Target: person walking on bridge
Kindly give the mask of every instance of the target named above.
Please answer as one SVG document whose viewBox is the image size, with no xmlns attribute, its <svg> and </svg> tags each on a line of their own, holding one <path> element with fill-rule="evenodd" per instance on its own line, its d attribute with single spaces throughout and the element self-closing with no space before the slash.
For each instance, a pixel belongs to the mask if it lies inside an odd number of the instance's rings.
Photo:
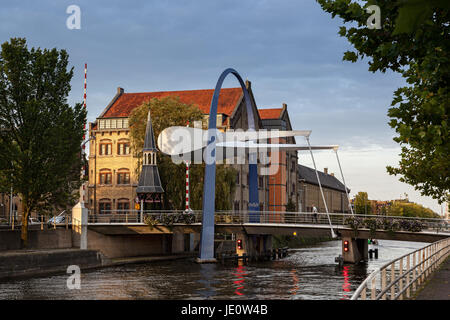
<svg viewBox="0 0 450 320">
<path fill-rule="evenodd" d="M 318 211 L 316 207 L 315 206 L 314 204 L 312 209 L 313 213 L 313 222 L 318 223 Z"/>
</svg>

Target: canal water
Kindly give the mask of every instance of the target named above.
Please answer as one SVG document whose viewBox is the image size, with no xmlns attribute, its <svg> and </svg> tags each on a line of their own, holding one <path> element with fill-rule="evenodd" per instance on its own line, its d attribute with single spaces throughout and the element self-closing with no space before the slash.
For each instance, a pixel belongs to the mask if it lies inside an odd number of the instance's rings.
<svg viewBox="0 0 450 320">
<path fill-rule="evenodd" d="M 252 263 L 244 266 L 213 264 L 198 265 L 192 260 L 180 260 L 118 266 L 82 272 L 81 277 L 81 289 L 67 289 L 68 275 L 58 275 L 0 282 L 0 299 L 183 299 L 296 299 L 319 300 L 336 300 L 349 299 L 362 281 L 374 270 L 392 259 L 425 246 L 425 243 L 393 241 L 382 241 L 378 244 L 379 258 L 369 260 L 366 264 L 337 266 L 334 259 L 341 253 L 341 241 L 324 242 L 299 249 L 292 249 L 288 257 L 275 261 Z"/>
</svg>

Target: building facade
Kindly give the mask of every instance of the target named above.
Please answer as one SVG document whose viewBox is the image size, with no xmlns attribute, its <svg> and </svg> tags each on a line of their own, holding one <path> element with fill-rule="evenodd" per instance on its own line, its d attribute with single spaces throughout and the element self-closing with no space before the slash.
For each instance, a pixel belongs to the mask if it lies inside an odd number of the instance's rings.
<svg viewBox="0 0 450 320">
<path fill-rule="evenodd" d="M 153 98 L 176 97 L 183 103 L 196 105 L 203 113 L 206 122 L 214 89 L 198 90 L 131 93 L 125 93 L 122 88 L 118 88 L 115 96 L 95 121 L 89 124 L 90 141 L 89 156 L 89 172 L 87 201 L 86 205 L 92 213 L 104 213 L 137 208 L 139 200 L 136 193 L 139 179 L 137 167 L 139 162 L 131 153 L 130 130 L 128 124 L 128 117 L 133 109 Z M 305 182 L 303 176 L 299 174 L 297 151 L 279 151 L 276 155 L 276 163 L 269 164 L 278 166 L 278 170 L 270 175 L 259 174 L 268 166 L 258 162 L 258 186 L 260 206 L 260 211 L 285 211 L 289 202 L 295 206 L 294 211 L 310 211 L 311 203 L 316 202 L 316 206 L 323 207 L 323 201 L 317 197 L 316 177 Z M 242 129 L 246 131 L 248 122 L 245 102 L 242 89 L 238 88 L 225 88 L 221 90 L 218 104 L 217 127 L 222 131 Z M 251 82 L 245 81 L 251 99 L 254 117 L 255 129 L 278 130 L 292 130 L 286 103 L 280 108 L 258 110 L 252 91 Z M 236 164 L 231 164 L 237 171 L 235 192 L 231 206 L 234 211 L 247 211 L 249 202 L 249 175 L 248 164 Z M 332 203 L 330 212 L 337 212 L 346 209 L 344 197 L 342 199 L 343 186 L 336 183 L 331 187 L 327 184 L 328 178 L 324 184 L 327 196 Z M 294 136 L 268 142 L 279 143 L 295 143 Z"/>
<path fill-rule="evenodd" d="M 89 159 L 88 200 L 86 205 L 92 213 L 103 213 L 126 209 L 135 208 L 137 203 L 136 190 L 139 178 L 136 174 L 139 161 L 132 155 L 129 134 L 128 117 L 133 109 L 153 98 L 161 98 L 171 96 L 179 98 L 182 103 L 195 104 L 204 114 L 206 121 L 209 115 L 209 109 L 214 89 L 200 90 L 156 92 L 136 93 L 125 93 L 122 88 L 118 88 L 115 96 L 94 123 L 89 124 L 90 137 Z M 217 124 L 218 129 L 224 131 L 232 129 L 240 129 L 247 130 L 247 115 L 245 103 L 241 88 L 226 88 L 221 90 L 218 107 Z M 242 164 L 232 164 L 238 173 L 236 179 L 237 184 L 232 206 L 233 210 L 247 210 L 249 201 L 248 188 L 248 165 Z M 268 177 L 262 176 L 259 180 L 259 188 L 260 210 L 268 210 Z M 254 112 L 256 130 L 262 129 L 262 124 L 251 89 L 251 84 L 248 80 L 246 83 L 251 99 Z"/>
<path fill-rule="evenodd" d="M 322 213 L 327 212 L 325 207 L 315 171 L 314 169 L 298 164 L 298 199 L 299 207 L 301 212 L 311 212 L 314 206 Z M 350 213 L 349 202 L 345 189 L 345 186 L 335 177 L 333 173 L 329 174 L 326 167 L 323 172 L 318 171 L 320 181 L 324 195 L 325 200 L 328 208 L 328 212 L 333 213 Z M 351 190 L 347 188 L 348 194 Z"/>
</svg>

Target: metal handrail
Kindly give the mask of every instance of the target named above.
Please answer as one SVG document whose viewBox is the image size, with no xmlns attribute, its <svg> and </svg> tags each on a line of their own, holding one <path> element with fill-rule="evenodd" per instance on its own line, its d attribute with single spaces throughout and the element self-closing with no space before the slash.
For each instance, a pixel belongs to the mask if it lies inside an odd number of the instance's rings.
<svg viewBox="0 0 450 320">
<path fill-rule="evenodd" d="M 436 230 L 437 233 L 448 232 L 448 220 L 432 218 L 404 217 L 395 216 L 361 215 L 355 215 L 344 213 L 332 213 L 328 215 L 325 213 L 317 213 L 317 221 L 312 212 L 297 212 L 265 211 L 251 212 L 253 211 L 241 211 L 237 212 L 231 211 L 216 211 L 215 217 L 216 223 L 229 224 L 255 223 L 310 224 L 329 224 L 328 216 L 330 218 L 333 227 L 344 226 L 345 218 L 378 219 L 389 219 L 398 221 L 405 220 L 415 220 L 421 222 L 427 230 Z M 144 223 L 142 216 L 156 216 L 182 214 L 191 214 L 195 216 L 195 222 L 201 222 L 202 216 L 202 211 L 198 210 L 193 210 L 188 213 L 182 210 L 104 210 L 105 213 L 96 214 L 96 215 L 89 214 L 89 219 L 90 223 Z M 368 228 L 360 227 L 360 231 Z M 103 222 L 94 222 L 96 221 L 105 221 Z"/>
<path fill-rule="evenodd" d="M 371 289 L 371 300 L 377 300 L 382 299 L 384 300 L 388 298 L 392 300 L 402 299 L 406 291 L 406 297 L 410 298 L 412 294 L 425 280 L 450 254 L 450 237 L 431 244 L 425 247 L 406 254 L 385 264 L 370 274 L 360 285 L 351 298 L 351 300 L 356 300 L 360 298 L 365 301 L 367 297 L 367 289 Z M 380 276 L 381 289 L 377 293 L 376 281 Z M 390 270 L 390 281 L 388 285 L 387 270 Z M 403 262 L 406 257 L 406 270 L 404 273 Z M 416 255 L 419 257 L 416 264 Z M 398 269 L 395 268 L 398 261 Z M 411 267 L 411 256 L 413 261 Z M 412 279 L 409 278 L 412 272 Z M 398 271 L 398 276 L 395 275 Z"/>
</svg>

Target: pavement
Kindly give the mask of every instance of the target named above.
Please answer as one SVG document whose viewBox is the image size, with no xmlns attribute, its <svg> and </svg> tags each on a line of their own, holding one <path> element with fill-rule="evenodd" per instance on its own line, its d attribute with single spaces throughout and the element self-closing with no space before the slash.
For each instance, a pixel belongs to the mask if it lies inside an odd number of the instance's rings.
<svg viewBox="0 0 450 320">
<path fill-rule="evenodd" d="M 414 300 L 450 300 L 450 257 L 447 258 L 441 265 L 439 269 L 434 272 L 429 280 L 425 285 L 424 288 L 419 291 Z"/>
</svg>

